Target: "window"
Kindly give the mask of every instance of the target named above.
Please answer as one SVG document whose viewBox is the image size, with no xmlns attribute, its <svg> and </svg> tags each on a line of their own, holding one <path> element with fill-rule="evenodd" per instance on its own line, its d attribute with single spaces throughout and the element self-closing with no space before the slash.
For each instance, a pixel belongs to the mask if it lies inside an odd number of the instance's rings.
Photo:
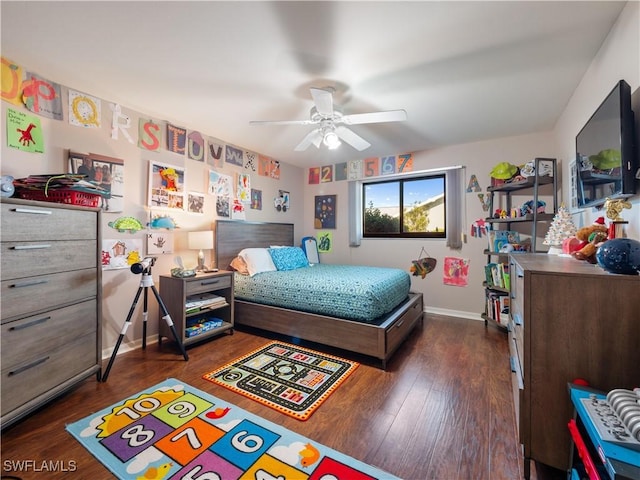
<svg viewBox="0 0 640 480">
<path fill-rule="evenodd" d="M 363 237 L 384 237 L 388 238 L 411 237 L 446 238 L 446 214 L 445 176 L 443 173 L 410 178 L 362 183 L 363 227 Z"/>
</svg>

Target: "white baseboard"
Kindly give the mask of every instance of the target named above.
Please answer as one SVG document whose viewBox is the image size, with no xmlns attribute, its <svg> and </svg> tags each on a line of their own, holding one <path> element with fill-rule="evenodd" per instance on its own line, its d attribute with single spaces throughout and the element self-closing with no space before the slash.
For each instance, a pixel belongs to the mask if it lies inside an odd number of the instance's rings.
<svg viewBox="0 0 640 480">
<path fill-rule="evenodd" d="M 484 321 L 479 313 L 470 312 L 453 310 L 434 307 L 425 306 L 425 312 L 434 314 L 439 315 L 456 317 L 474 320 Z"/>
<path fill-rule="evenodd" d="M 138 339 L 133 341 L 125 343 L 126 342 L 121 343 L 117 355 L 119 355 L 131 351 L 142 348 L 142 339 Z M 107 349 L 102 349 L 102 359 L 105 360 L 110 358 L 115 348 L 115 344 L 114 346 Z M 158 343 L 158 335 L 156 334 L 147 338 L 146 346 Z"/>
</svg>

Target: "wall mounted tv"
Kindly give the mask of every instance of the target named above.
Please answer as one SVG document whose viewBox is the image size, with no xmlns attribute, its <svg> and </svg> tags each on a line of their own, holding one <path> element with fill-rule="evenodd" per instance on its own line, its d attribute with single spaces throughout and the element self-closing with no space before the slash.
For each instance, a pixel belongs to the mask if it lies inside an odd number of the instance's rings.
<svg viewBox="0 0 640 480">
<path fill-rule="evenodd" d="M 626 198 L 635 194 L 636 174 L 638 163 L 636 148 L 635 128 L 630 87 L 624 80 L 620 80 L 591 117 L 576 137 L 577 198 L 579 207 L 601 206 L 608 198 Z"/>
</svg>

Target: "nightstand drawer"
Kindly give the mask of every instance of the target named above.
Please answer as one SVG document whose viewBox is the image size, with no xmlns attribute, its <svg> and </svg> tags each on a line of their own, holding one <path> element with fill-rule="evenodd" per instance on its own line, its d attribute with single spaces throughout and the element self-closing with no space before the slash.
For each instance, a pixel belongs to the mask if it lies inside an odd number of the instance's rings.
<svg viewBox="0 0 640 480">
<path fill-rule="evenodd" d="M 20 364 L 9 366 L 3 364 L 1 382 L 1 395 L 2 415 L 15 409 L 89 368 L 96 365 L 96 340 L 95 335 L 85 335 L 74 340 L 59 348 L 40 355 Z"/>
<path fill-rule="evenodd" d="M 187 296 L 198 293 L 208 292 L 220 288 L 227 288 L 231 286 L 232 275 L 221 275 L 219 276 L 205 277 L 200 279 L 196 278 L 196 279 L 187 281 L 185 292 Z"/>
<path fill-rule="evenodd" d="M 75 336 L 77 332 L 90 333 L 96 338 L 96 325 L 94 320 L 96 313 L 96 300 L 94 299 L 67 307 L 24 318 L 3 324 L 1 330 L 2 363 L 4 368 L 27 362 L 50 351 L 64 346 Z"/>
<path fill-rule="evenodd" d="M 96 298 L 98 290 L 96 272 L 94 268 L 76 271 L 30 277 L 22 279 L 3 280 L 0 285 L 2 324 L 12 317 L 31 314 L 47 310 L 58 305 L 62 305 L 90 298 Z M 91 318 L 95 320 L 95 313 Z"/>
</svg>

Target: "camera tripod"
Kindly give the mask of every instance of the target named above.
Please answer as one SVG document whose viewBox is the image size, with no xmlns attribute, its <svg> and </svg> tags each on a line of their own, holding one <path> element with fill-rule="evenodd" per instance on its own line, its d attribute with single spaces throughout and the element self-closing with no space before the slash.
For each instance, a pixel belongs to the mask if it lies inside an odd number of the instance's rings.
<svg viewBox="0 0 640 480">
<path fill-rule="evenodd" d="M 132 265 L 131 270 L 134 273 L 142 273 L 140 284 L 128 314 L 113 351 L 107 367 L 101 379 L 102 382 L 106 382 L 119 348 L 129 326 L 141 294 L 143 294 L 143 329 L 142 348 L 146 350 L 147 319 L 148 315 L 148 290 L 151 289 L 158 303 L 163 315 L 163 318 L 171 330 L 174 338 L 180 349 L 185 361 L 189 360 L 188 355 L 178 335 L 170 315 L 155 286 L 151 272 L 151 266 L 156 262 L 154 258 L 146 257 L 143 262 Z"/>
</svg>

